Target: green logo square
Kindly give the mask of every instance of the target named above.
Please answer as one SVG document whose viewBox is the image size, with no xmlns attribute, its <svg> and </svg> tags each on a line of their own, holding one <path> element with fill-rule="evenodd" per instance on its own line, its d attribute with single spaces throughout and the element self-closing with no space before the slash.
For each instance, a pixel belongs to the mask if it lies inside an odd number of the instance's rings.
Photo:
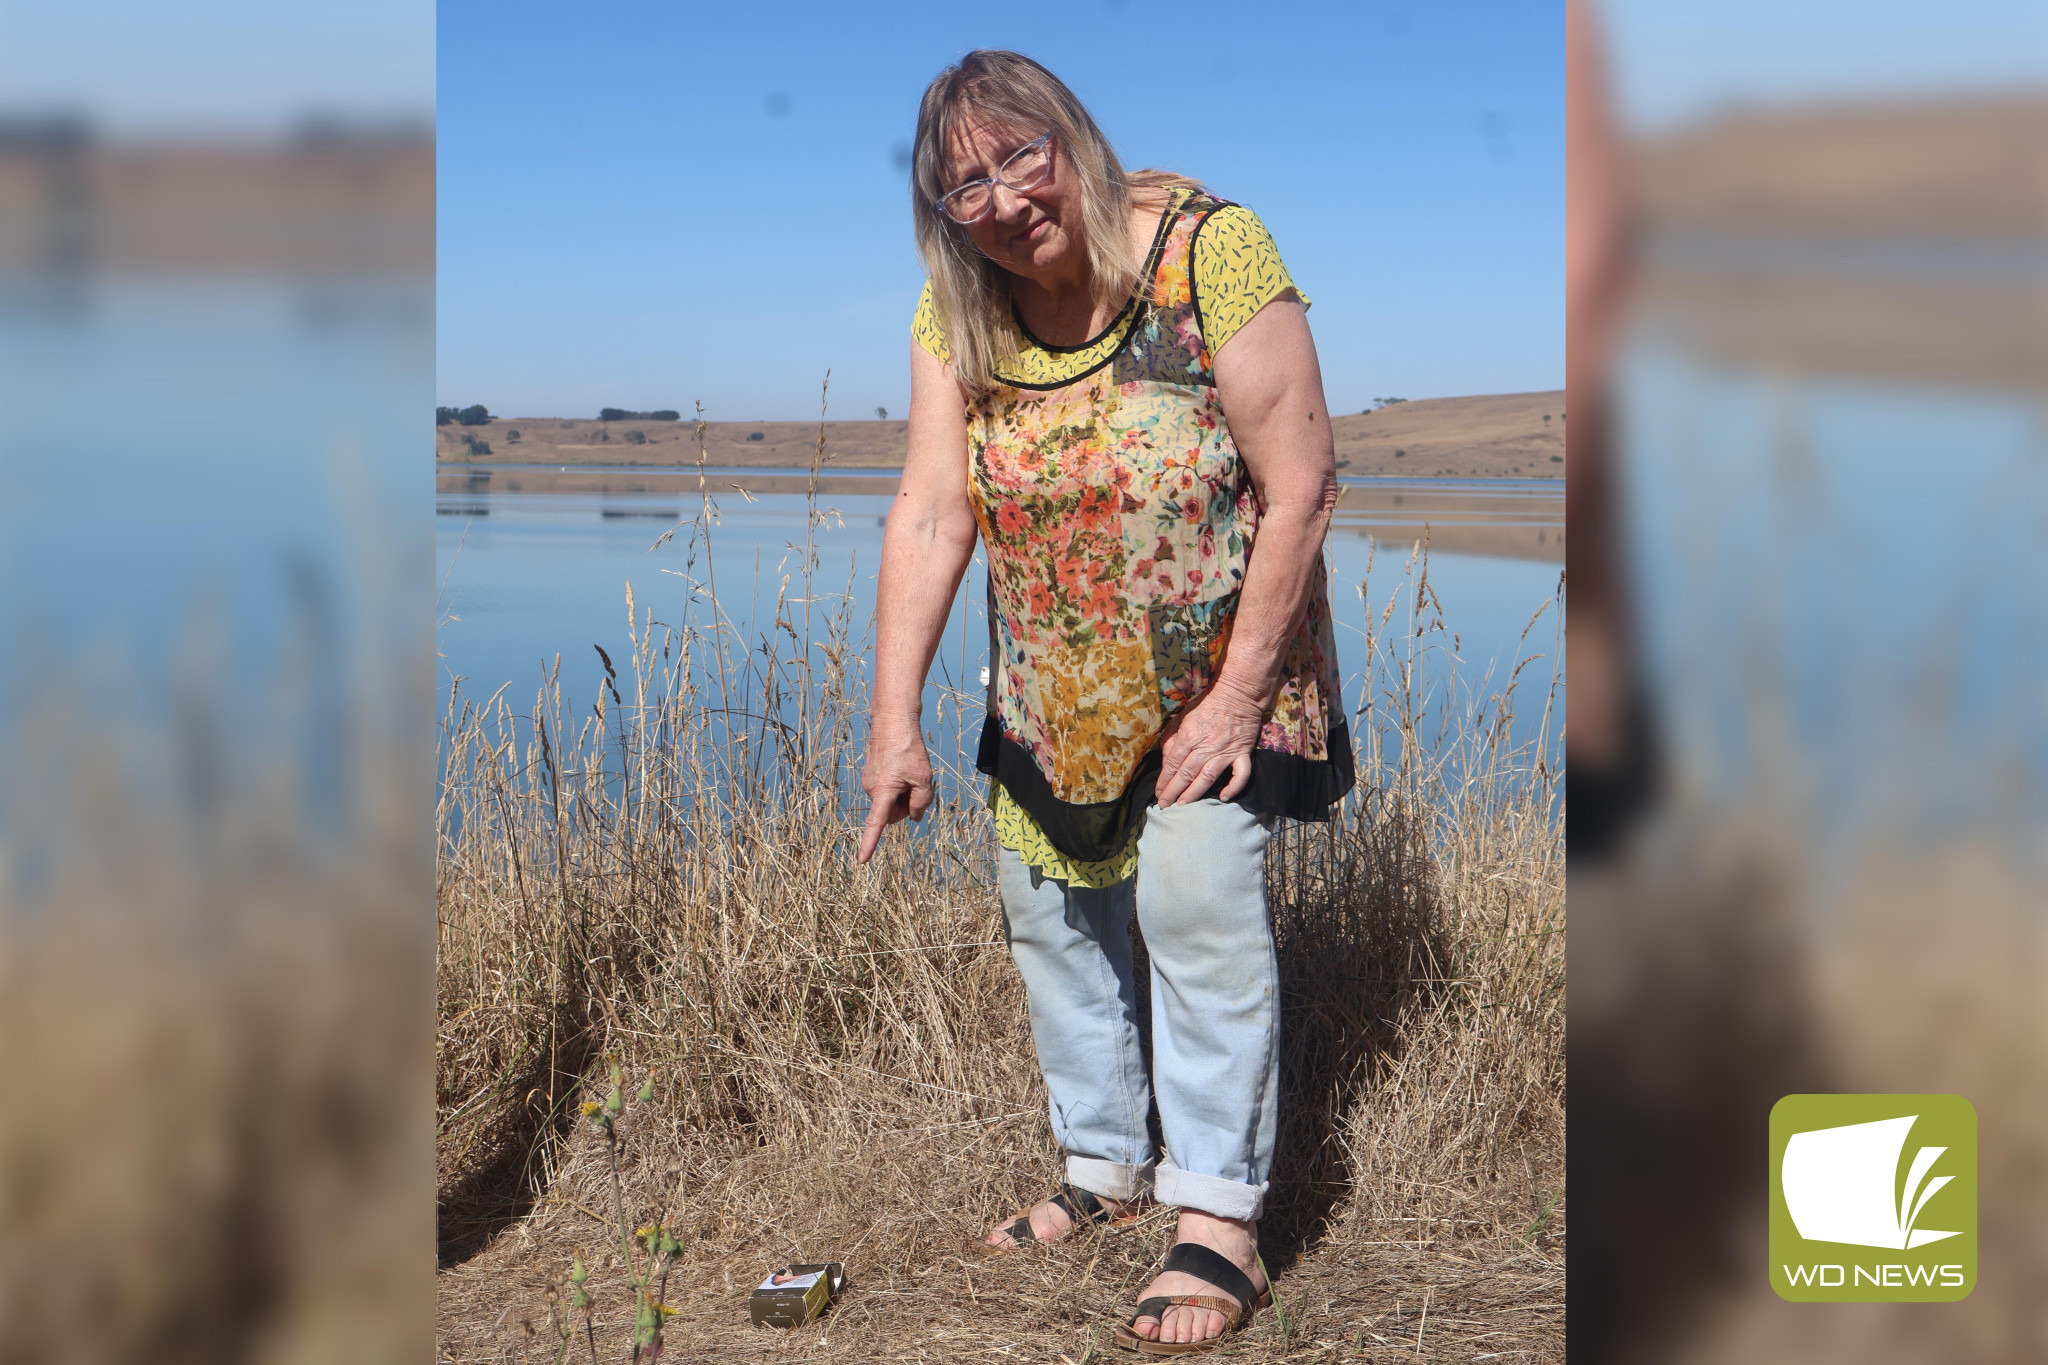
<svg viewBox="0 0 2048 1365">
<path fill-rule="evenodd" d="M 1970 1102 L 1954 1095 L 1794 1094 L 1776 1103 L 1770 1117 L 1770 1253 L 1772 1286 L 1782 1298 L 1797 1302 L 1860 1302 L 1957 1301 L 1971 1294 L 1977 1279 L 1977 1121 Z"/>
</svg>

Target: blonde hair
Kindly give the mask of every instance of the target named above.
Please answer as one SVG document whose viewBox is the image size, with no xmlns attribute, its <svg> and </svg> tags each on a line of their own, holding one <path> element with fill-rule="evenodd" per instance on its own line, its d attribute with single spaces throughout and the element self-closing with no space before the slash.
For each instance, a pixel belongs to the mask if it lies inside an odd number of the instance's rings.
<svg viewBox="0 0 2048 1365">
<path fill-rule="evenodd" d="M 917 242 L 957 379 L 976 392 L 993 386 L 995 366 L 1024 346 L 1011 311 L 1010 273 L 979 252 L 964 229 L 935 206 L 946 190 L 946 153 L 970 115 L 1030 135 L 1052 132 L 1060 155 L 1074 169 L 1093 298 L 1098 305 L 1120 306 L 1136 287 L 1144 262 L 1126 230 L 1135 190 L 1203 187 L 1187 177 L 1160 170 L 1125 171 L 1097 124 L 1067 86 L 1038 62 L 1009 50 L 975 50 L 934 78 L 921 99 L 913 155 L 912 208 Z"/>
</svg>

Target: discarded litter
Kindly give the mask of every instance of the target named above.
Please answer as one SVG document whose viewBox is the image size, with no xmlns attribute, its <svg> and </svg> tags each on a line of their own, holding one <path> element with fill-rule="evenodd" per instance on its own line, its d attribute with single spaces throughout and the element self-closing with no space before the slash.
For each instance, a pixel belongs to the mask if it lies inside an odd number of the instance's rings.
<svg viewBox="0 0 2048 1365">
<path fill-rule="evenodd" d="M 792 1264 L 774 1272 L 753 1291 L 749 1299 L 750 1318 L 755 1325 L 789 1328 L 805 1325 L 817 1317 L 829 1302 L 841 1292 L 845 1283 L 843 1263 Z"/>
</svg>

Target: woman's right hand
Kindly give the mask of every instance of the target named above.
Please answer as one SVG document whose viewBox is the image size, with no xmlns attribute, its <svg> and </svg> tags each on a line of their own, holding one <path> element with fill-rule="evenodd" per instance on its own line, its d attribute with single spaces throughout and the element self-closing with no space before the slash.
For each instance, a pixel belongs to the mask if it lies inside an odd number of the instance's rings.
<svg viewBox="0 0 2048 1365">
<path fill-rule="evenodd" d="M 887 826 L 905 818 L 920 820 L 935 798 L 931 769 L 925 745 L 915 724 L 871 724 L 861 784 L 871 803 L 856 861 L 864 865 L 870 860 Z"/>
<path fill-rule="evenodd" d="M 934 798 L 931 769 L 919 725 L 922 692 L 953 598 L 972 556 L 978 532 L 968 493 L 968 439 L 963 395 L 944 364 L 915 340 L 911 342 L 912 401 L 905 466 L 885 528 L 876 603 L 875 665 L 868 744 L 861 782 L 871 802 L 857 860 L 868 863 L 889 823 L 922 817 Z"/>
</svg>

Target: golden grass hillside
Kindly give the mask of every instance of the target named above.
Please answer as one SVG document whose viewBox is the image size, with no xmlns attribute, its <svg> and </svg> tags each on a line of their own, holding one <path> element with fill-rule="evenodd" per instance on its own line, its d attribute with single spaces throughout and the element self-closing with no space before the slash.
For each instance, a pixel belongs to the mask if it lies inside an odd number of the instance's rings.
<svg viewBox="0 0 2048 1365">
<path fill-rule="evenodd" d="M 1020 985 L 1003 943 L 989 823 L 970 772 L 918 827 L 897 827 L 869 867 L 852 861 L 865 805 L 856 795 L 866 656 L 844 610 L 804 612 L 796 587 L 777 604 L 773 645 L 741 649 L 706 582 L 689 603 L 627 604 L 633 637 L 589 666 L 574 710 L 560 671 L 532 705 L 454 696 L 445 723 L 439 850 L 439 1360 L 555 1359 L 563 1315 L 576 1317 L 576 1357 L 627 1360 L 632 1327 L 607 1149 L 577 1108 L 607 1090 L 606 1058 L 655 1088 L 626 1118 L 620 1181 L 628 1222 L 669 1228 L 684 1245 L 667 1286 L 663 1360 L 962 1360 L 983 1354 L 1072 1365 L 1104 1359 L 1106 1328 L 1171 1238 L 1170 1212 L 1030 1255 L 984 1262 L 971 1247 L 990 1223 L 1043 1194 L 1058 1173 Z M 1232 1347 L 1237 1360 L 1434 1359 L 1447 1350 L 1529 1361 L 1563 1360 L 1563 857 L 1559 775 L 1545 763 L 1557 673 L 1545 657 L 1541 752 L 1508 743 L 1515 691 L 1445 706 L 1438 675 L 1450 638 L 1419 560 L 1370 609 L 1354 604 L 1347 664 L 1370 667 L 1357 722 L 1365 783 L 1328 824 L 1284 828 L 1267 866 L 1285 989 L 1283 1135 L 1262 1242 L 1282 1302 Z M 843 1259 L 851 1285 L 825 1320 L 788 1335 L 747 1325 L 744 1294 L 777 1263 Z M 979 723 L 973 699 L 953 695 L 928 718 L 935 762 L 966 751 Z M 596 1298 L 587 1325 L 569 1309 L 563 1275 L 580 1254 Z M 1526 638 L 1551 642 L 1557 603 Z M 703 522 L 677 548 L 699 563 Z"/>
<path fill-rule="evenodd" d="M 1565 394 L 1562 390 L 1419 400 L 1390 404 L 1367 413 L 1335 416 L 1333 421 L 1340 474 L 1429 477 L 1563 478 L 1565 466 Z"/>
<path fill-rule="evenodd" d="M 1339 414 L 1332 418 L 1341 473 L 1351 476 L 1563 478 L 1565 397 L 1561 390 L 1529 393 L 1428 399 L 1392 404 L 1369 413 Z M 436 428 L 436 458 L 443 463 L 664 466 L 695 464 L 700 452 L 693 421 L 655 422 L 521 417 L 496 419 L 474 427 L 452 424 Z M 818 422 L 707 422 L 703 440 L 704 462 L 716 466 L 807 467 L 817 446 Z M 907 443 L 906 421 L 825 421 L 826 463 L 834 469 L 901 468 Z M 471 439 L 489 445 L 489 453 L 470 454 Z"/>
</svg>

